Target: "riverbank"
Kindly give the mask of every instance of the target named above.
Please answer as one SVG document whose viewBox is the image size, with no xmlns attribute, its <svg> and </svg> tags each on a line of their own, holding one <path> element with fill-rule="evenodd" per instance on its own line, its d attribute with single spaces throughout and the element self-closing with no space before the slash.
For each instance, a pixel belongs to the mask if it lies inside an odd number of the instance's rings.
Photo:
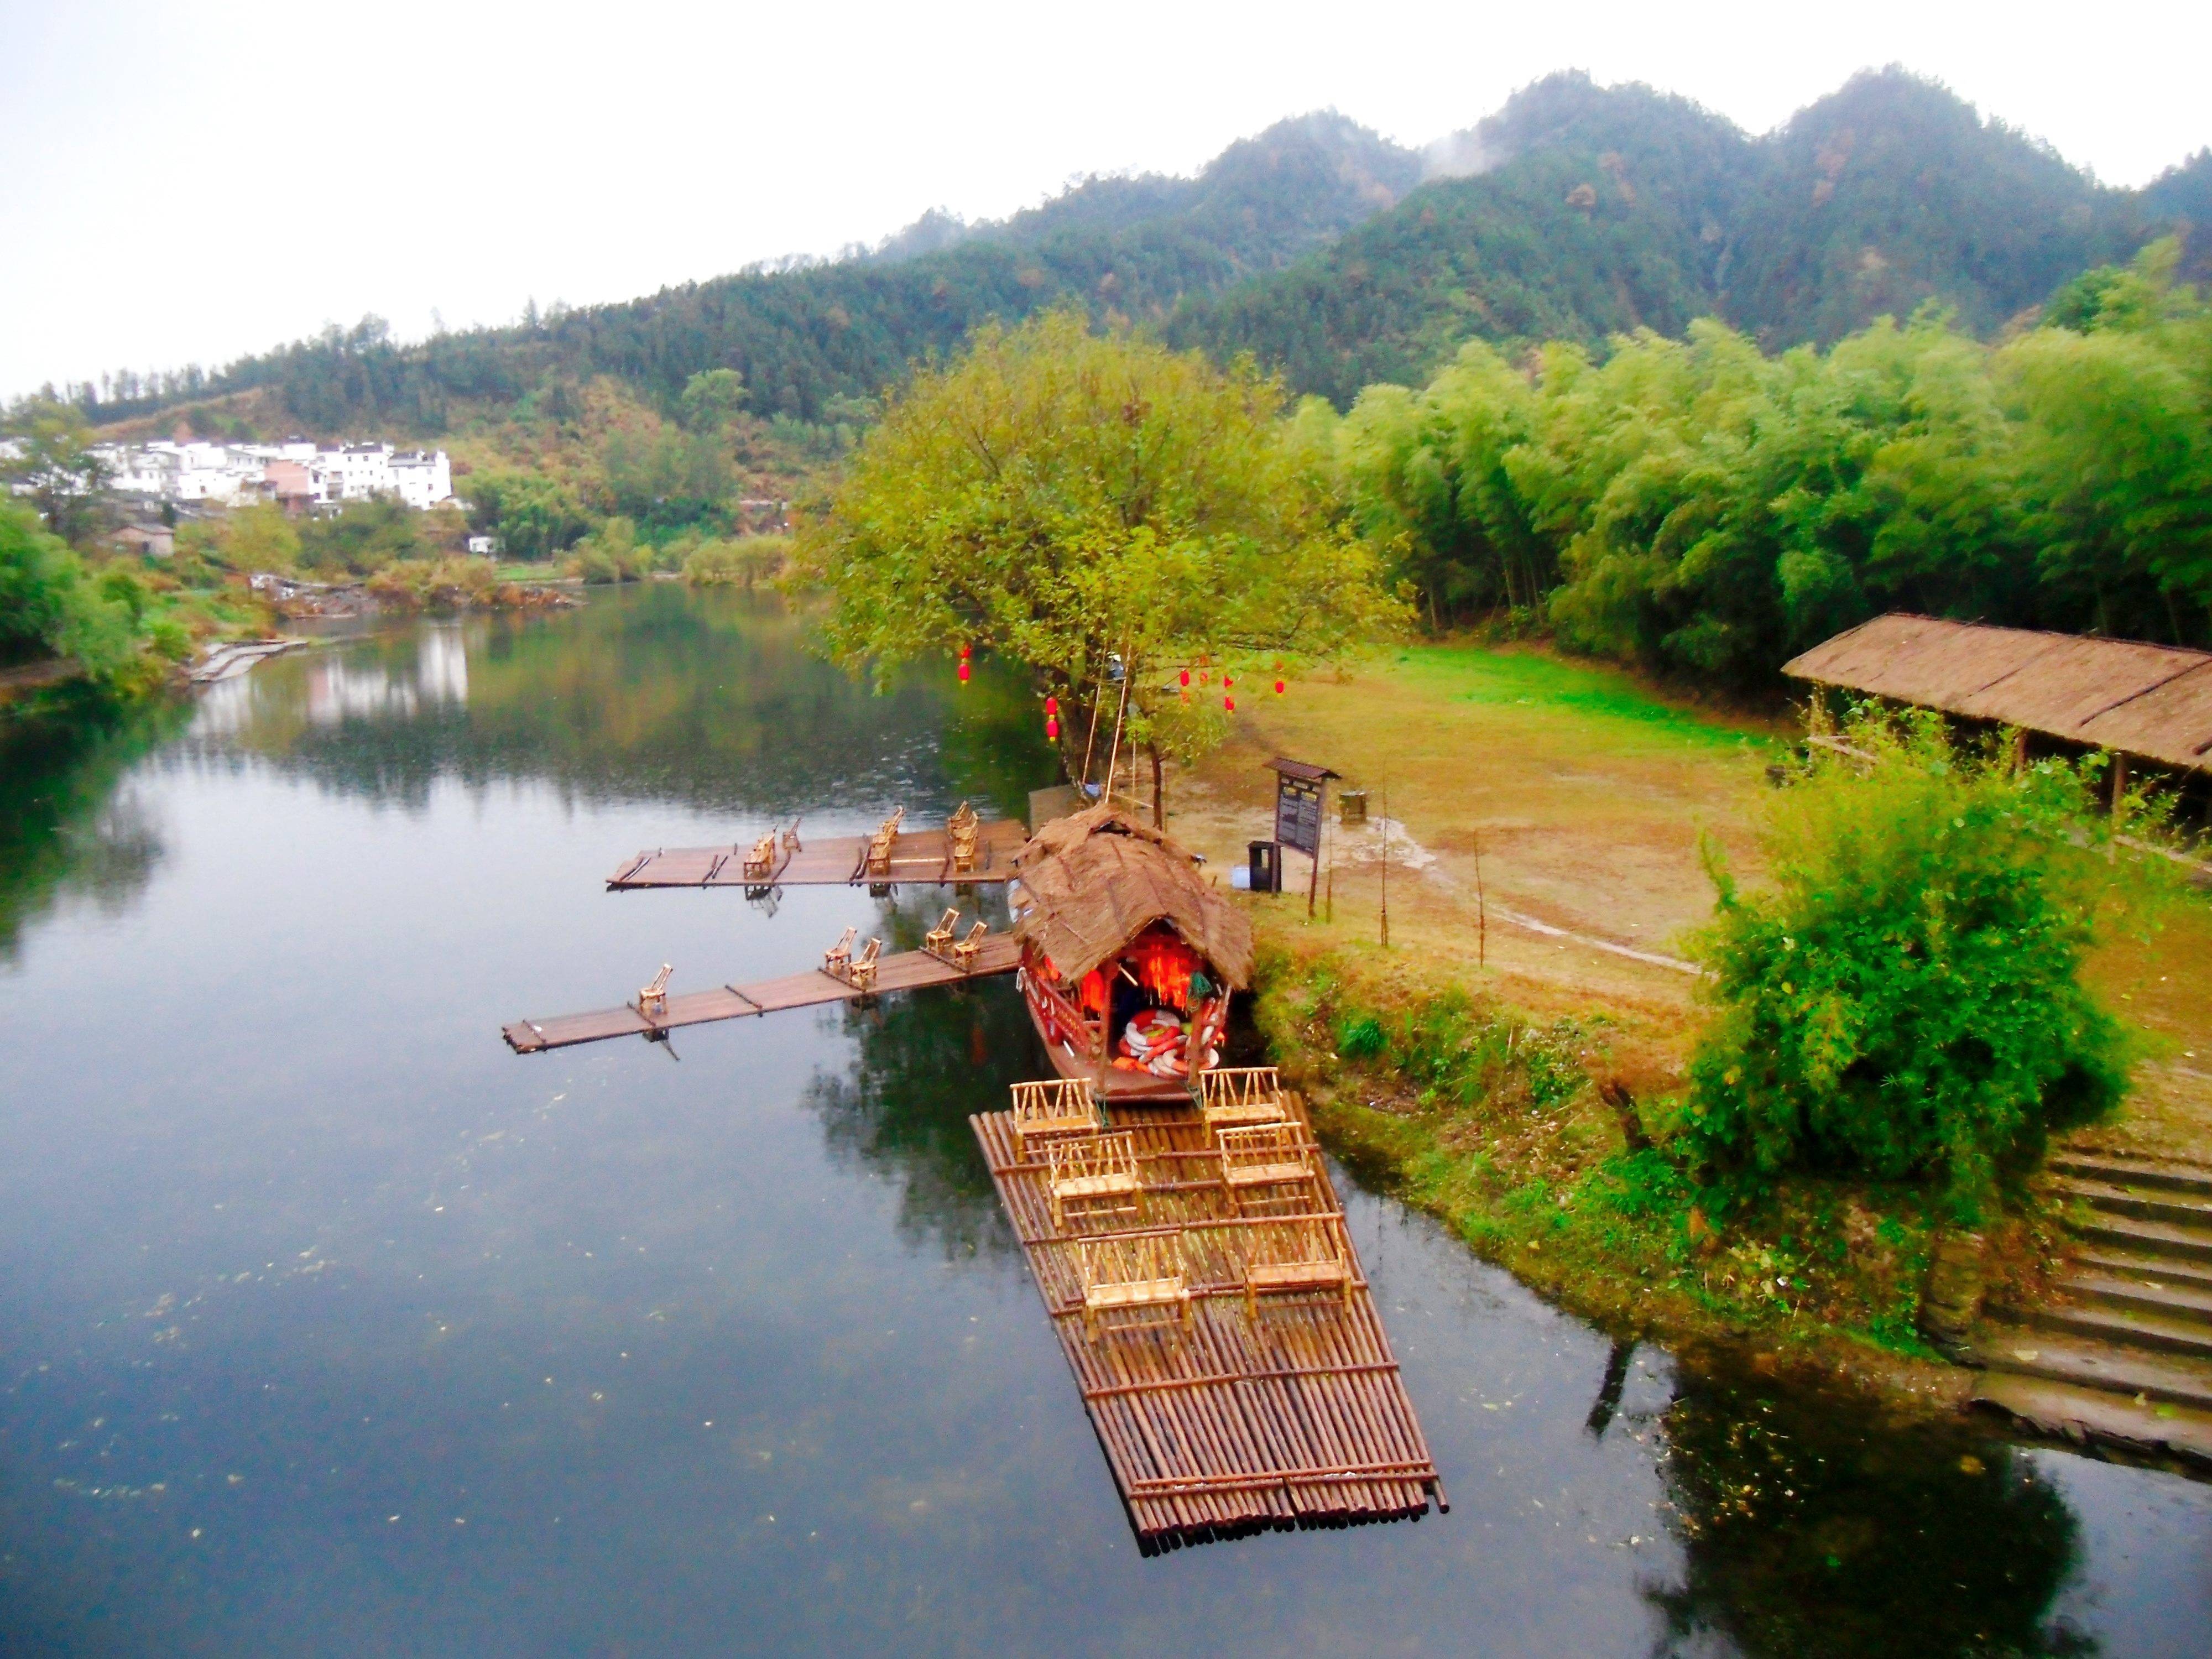
<svg viewBox="0 0 2212 1659">
<path fill-rule="evenodd" d="M 1253 902 L 1266 952 L 1257 1017 L 1273 1056 L 1314 1099 L 1316 1121 L 1340 1156 L 1560 1304 L 1616 1332 L 1747 1352 L 1756 1364 L 1856 1379 L 1904 1401 L 1963 1404 L 1975 1373 L 1948 1364 L 1928 1336 L 1927 1285 L 1944 1235 L 1923 1190 L 1846 1182 L 1794 1182 L 1765 1211 L 1715 1228 L 1652 1141 L 1663 1142 L 1701 1017 L 1682 937 L 1709 917 L 1713 893 L 1698 848 L 1710 837 L 1744 877 L 1758 878 L 1754 829 L 1786 720 L 1688 708 L 1618 674 L 1524 648 L 1414 647 L 1347 673 L 1256 699 L 1227 748 L 1169 783 L 1175 832 L 1224 866 L 1269 823 L 1273 753 L 1331 764 L 1370 795 L 1366 825 L 1331 825 L 1315 916 L 1306 915 L 1307 860 L 1289 854 L 1288 894 Z M 2212 1146 L 2212 1088 L 2196 1056 L 2212 1052 L 2212 918 L 2191 913 L 2152 945 L 2120 944 L 2099 954 L 2093 977 L 2144 1040 L 2135 1097 L 2097 1138 L 2176 1156 Z M 2008 1213 L 1985 1229 L 1984 1283 L 1994 1298 L 2033 1304 L 2063 1253 L 2061 1197 L 2039 1179 L 2010 1194 Z"/>
</svg>

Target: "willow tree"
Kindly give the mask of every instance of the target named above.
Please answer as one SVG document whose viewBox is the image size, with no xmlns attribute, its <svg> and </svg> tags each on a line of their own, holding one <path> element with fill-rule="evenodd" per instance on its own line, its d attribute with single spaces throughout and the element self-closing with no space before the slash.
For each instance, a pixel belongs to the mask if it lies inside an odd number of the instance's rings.
<svg viewBox="0 0 2212 1659">
<path fill-rule="evenodd" d="M 800 529 L 793 574 L 835 592 L 825 634 L 834 657 L 852 669 L 975 647 L 1022 662 L 1061 709 L 1061 750 L 1071 780 L 1101 778 L 1111 748 L 1150 756 L 1158 800 L 1163 754 L 1189 760 L 1222 739 L 1234 696 L 1344 650 L 1401 620 L 1402 605 L 1382 587 L 1373 552 L 1338 517 L 1324 483 L 1286 432 L 1280 386 L 1243 361 L 1228 369 L 1125 334 L 1093 334 L 1079 312 L 1056 309 L 1013 329 L 986 325 L 951 362 L 922 369 L 861 443 L 825 513 Z"/>
</svg>

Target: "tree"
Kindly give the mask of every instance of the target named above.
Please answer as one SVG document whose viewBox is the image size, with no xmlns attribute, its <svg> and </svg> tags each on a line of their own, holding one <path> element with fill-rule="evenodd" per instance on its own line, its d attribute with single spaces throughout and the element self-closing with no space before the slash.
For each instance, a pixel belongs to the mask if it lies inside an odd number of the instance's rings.
<svg viewBox="0 0 2212 1659">
<path fill-rule="evenodd" d="M 420 556 L 424 550 L 419 532 L 419 514 L 394 498 L 378 497 L 346 503 L 334 517 L 308 520 L 300 535 L 301 567 L 321 573 L 371 574 L 396 560 Z"/>
<path fill-rule="evenodd" d="M 6 423 L 4 459 L 0 461 L 0 481 L 22 487 L 52 532 L 73 544 L 84 542 L 99 526 L 100 498 L 110 476 L 106 463 L 92 450 L 93 433 L 81 413 L 73 407 L 46 398 L 35 398 L 21 404 Z"/>
<path fill-rule="evenodd" d="M 1714 849 L 1707 858 L 1720 892 L 1716 919 L 1692 947 L 1710 974 L 1702 993 L 1717 1012 L 1693 1057 L 1683 1139 L 1720 1201 L 1749 1195 L 1788 1170 L 1806 1169 L 1941 1182 L 1954 1213 L 1972 1220 L 1998 1172 L 2038 1157 L 2046 1137 L 2108 1111 L 2127 1086 L 2122 1030 L 2081 980 L 2086 954 L 2130 913 L 2148 921 L 2176 878 L 2166 860 L 2116 845 L 2116 818 L 2096 809 L 2103 758 L 2014 767 L 2007 742 L 1977 749 L 1954 747 L 1937 716 L 1923 712 L 1892 719 L 1865 714 L 1844 728 L 1853 758 L 1816 753 L 1774 799 L 1762 837 L 1768 884 L 1759 893 L 1740 890 Z M 2154 834 L 2156 815 L 2139 795 L 2127 801 L 2118 823 Z"/>
<path fill-rule="evenodd" d="M 470 525 L 477 531 L 498 535 L 505 552 L 511 557 L 529 560 L 550 558 L 571 547 L 590 527 L 590 520 L 573 492 L 556 479 L 536 474 L 486 471 L 475 474 L 469 480 Z"/>
<path fill-rule="evenodd" d="M 718 368 L 693 374 L 686 383 L 678 404 L 684 424 L 693 432 L 716 434 L 727 425 L 744 408 L 748 394 L 742 374 L 733 368 Z"/>
<path fill-rule="evenodd" d="M 1285 436 L 1281 388 L 1244 362 L 1228 370 L 1122 334 L 1093 334 L 1079 313 L 1058 309 L 1013 329 L 988 324 L 949 364 L 922 370 L 864 440 L 825 514 L 800 531 L 794 571 L 835 589 L 825 634 L 835 657 L 852 667 L 973 645 L 1023 662 L 1063 708 L 1063 752 L 1071 778 L 1083 778 L 1091 708 L 1110 731 L 1127 690 L 1126 738 L 1152 752 L 1157 782 L 1162 750 L 1191 756 L 1219 738 L 1220 720 L 1164 679 L 1205 659 L 1231 672 L 1250 663 L 1326 659 L 1401 620 L 1402 606 L 1382 589 L 1373 551 L 1334 518 L 1326 487 Z M 1090 759 L 1096 776 L 1108 745 L 1103 736 Z"/>
<path fill-rule="evenodd" d="M 289 572 L 295 567 L 303 549 L 298 532 L 279 507 L 270 503 L 242 507 L 231 514 L 223 529 L 222 548 L 231 568 L 250 573 L 258 571 Z"/>
<path fill-rule="evenodd" d="M 95 680 L 112 682 L 125 675 L 139 657 L 138 614 L 143 607 L 143 592 L 118 586 L 106 592 L 76 554 L 19 506 L 0 500 L 0 665 L 51 656 L 74 659 Z"/>
</svg>

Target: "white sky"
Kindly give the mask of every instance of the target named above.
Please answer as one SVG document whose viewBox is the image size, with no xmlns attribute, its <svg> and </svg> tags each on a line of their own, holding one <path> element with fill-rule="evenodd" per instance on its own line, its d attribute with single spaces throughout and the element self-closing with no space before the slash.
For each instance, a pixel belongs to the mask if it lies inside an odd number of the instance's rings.
<svg viewBox="0 0 2212 1659">
<path fill-rule="evenodd" d="M 1291 114 L 1330 105 L 1411 146 L 1474 123 L 1521 84 L 1561 67 L 1683 93 L 1761 132 L 1863 67 L 1902 61 L 2117 183 L 2140 184 L 2212 139 L 2203 69 L 2212 58 L 2212 4 L 1859 3 L 1818 8 L 1730 3 L 1229 5 L 1179 4 L 724 3 L 249 5 L 229 0 L 0 0 L 0 397 L 110 369 L 215 363 L 375 311 L 404 335 L 515 318 L 527 301 L 617 300 L 777 255 L 874 240 L 939 204 L 973 218 L 1006 215 L 1088 171 L 1192 171 L 1231 142 Z"/>
</svg>

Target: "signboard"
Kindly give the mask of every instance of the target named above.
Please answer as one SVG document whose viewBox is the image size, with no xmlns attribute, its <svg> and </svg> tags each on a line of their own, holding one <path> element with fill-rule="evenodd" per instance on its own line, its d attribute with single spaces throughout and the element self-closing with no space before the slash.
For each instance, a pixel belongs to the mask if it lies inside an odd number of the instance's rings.
<svg viewBox="0 0 2212 1659">
<path fill-rule="evenodd" d="M 1320 852 L 1323 783 L 1298 778 L 1279 772 L 1275 831 L 1276 842 L 1317 859 Z"/>
</svg>

